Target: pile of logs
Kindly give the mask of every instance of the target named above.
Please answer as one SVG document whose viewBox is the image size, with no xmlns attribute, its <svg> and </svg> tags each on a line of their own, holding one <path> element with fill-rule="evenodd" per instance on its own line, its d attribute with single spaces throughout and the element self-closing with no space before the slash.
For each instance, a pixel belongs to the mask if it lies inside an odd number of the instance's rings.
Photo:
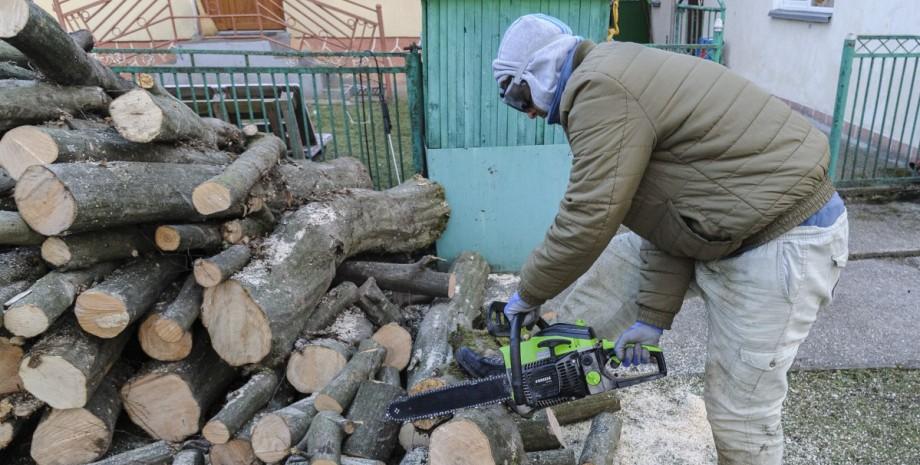
<svg viewBox="0 0 920 465">
<path fill-rule="evenodd" d="M 91 56 L 92 37 L 84 33 L 68 34 L 32 0 L 0 1 L 0 437 L 0 463 L 28 454 L 37 465 L 118 464 L 249 465 L 261 463 L 359 464 L 575 464 L 575 455 L 563 442 L 560 426 L 593 418 L 596 423 L 579 463 L 607 463 L 620 428 L 608 413 L 619 408 L 615 396 L 602 396 L 542 411 L 527 419 L 499 407 L 400 425 L 385 420 L 384 409 L 396 397 L 442 386 L 463 377 L 453 360 L 451 341 L 481 338 L 477 346 L 496 345 L 481 329 L 484 289 L 490 268 L 477 253 L 465 253 L 448 265 L 424 254 L 444 230 L 450 213 L 441 187 L 419 176 L 386 191 L 374 191 L 365 167 L 353 158 L 301 163 L 286 160 L 284 142 L 253 127 L 238 128 L 219 120 L 200 117 L 142 74 L 134 82 L 114 73 Z M 130 422 L 150 438 L 122 453 L 116 424 Z"/>
</svg>

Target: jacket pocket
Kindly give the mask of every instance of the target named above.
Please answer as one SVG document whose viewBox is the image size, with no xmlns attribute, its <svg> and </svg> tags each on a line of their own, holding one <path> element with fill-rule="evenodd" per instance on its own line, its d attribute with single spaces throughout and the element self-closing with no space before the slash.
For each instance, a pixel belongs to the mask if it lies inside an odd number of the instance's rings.
<svg viewBox="0 0 920 465">
<path fill-rule="evenodd" d="M 669 214 L 667 218 L 670 225 L 662 225 L 666 233 L 660 236 L 663 243 L 657 245 L 661 248 L 677 255 L 704 261 L 714 260 L 726 256 L 736 248 L 737 244 L 733 241 L 715 241 L 704 238 L 691 229 L 672 202 L 668 199 L 667 206 Z"/>
</svg>

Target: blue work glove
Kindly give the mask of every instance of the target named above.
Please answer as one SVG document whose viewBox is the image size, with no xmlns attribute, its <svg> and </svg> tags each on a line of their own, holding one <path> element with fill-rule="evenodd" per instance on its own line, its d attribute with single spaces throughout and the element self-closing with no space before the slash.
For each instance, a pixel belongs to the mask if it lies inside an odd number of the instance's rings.
<svg viewBox="0 0 920 465">
<path fill-rule="evenodd" d="M 615 347 L 616 356 L 621 360 L 623 366 L 627 366 L 643 364 L 650 362 L 650 355 L 648 351 L 640 346 L 643 345 L 658 345 L 663 330 L 655 326 L 637 320 L 632 326 L 622 333 L 616 342 Z M 627 348 L 626 345 L 631 343 L 635 345 Z"/>
<path fill-rule="evenodd" d="M 521 298 L 518 292 L 515 292 L 509 300 L 504 308 L 503 312 L 510 323 L 512 316 L 517 315 L 524 314 L 525 316 L 522 326 L 529 328 L 533 326 L 539 317 L 539 313 L 540 305 L 534 305 L 530 304 Z"/>
</svg>

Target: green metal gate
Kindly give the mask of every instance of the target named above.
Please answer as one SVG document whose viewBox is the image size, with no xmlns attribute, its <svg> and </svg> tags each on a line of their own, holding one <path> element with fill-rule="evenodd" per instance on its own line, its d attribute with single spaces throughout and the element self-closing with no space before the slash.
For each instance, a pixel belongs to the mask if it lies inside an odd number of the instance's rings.
<svg viewBox="0 0 920 465">
<path fill-rule="evenodd" d="M 726 17 L 726 9 L 724 0 L 700 0 L 693 5 L 687 0 L 679 0 L 675 6 L 674 19 L 671 32 L 668 36 L 668 44 L 646 44 L 650 47 L 658 48 L 677 53 L 692 55 L 722 64 L 724 44 L 723 30 Z"/>
<path fill-rule="evenodd" d="M 837 186 L 868 186 L 920 182 L 919 156 L 920 136 L 917 132 L 920 113 L 920 36 L 896 35 L 861 35 L 848 37 L 844 42 L 831 135 L 831 156 L 830 171 Z"/>
<path fill-rule="evenodd" d="M 417 48 L 406 52 L 332 52 L 254 51 L 187 49 L 97 49 L 93 52 L 114 70 L 136 79 L 140 73 L 149 74 L 163 87 L 201 115 L 220 118 L 239 125 L 256 124 L 262 131 L 274 133 L 286 141 L 291 157 L 328 159 L 344 156 L 355 156 L 367 166 L 376 188 L 388 188 L 415 174 L 424 172 L 423 109 L 421 56 Z"/>
</svg>

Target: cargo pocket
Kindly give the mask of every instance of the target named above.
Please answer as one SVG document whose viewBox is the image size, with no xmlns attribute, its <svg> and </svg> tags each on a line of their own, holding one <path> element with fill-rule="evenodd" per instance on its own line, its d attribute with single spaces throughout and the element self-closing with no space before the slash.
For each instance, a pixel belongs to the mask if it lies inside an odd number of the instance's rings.
<svg viewBox="0 0 920 465">
<path fill-rule="evenodd" d="M 775 352 L 760 352 L 740 347 L 739 363 L 735 364 L 735 368 L 731 375 L 740 383 L 751 390 L 774 389 L 785 389 L 785 375 L 796 355 L 798 346 Z"/>
</svg>

